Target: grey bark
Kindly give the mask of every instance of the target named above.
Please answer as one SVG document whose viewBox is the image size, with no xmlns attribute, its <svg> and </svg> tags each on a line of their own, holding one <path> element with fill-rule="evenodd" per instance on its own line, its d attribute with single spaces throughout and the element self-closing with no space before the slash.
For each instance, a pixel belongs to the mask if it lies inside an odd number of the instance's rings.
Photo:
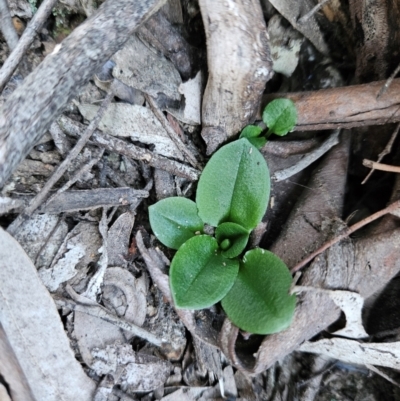
<svg viewBox="0 0 400 401">
<path fill-rule="evenodd" d="M 272 76 L 272 64 L 269 52 L 269 39 L 259 0 L 218 1 L 210 0 L 199 0 L 207 41 L 207 55 L 209 75 L 203 99 L 202 112 L 202 121 L 203 125 L 201 134 L 207 145 L 207 153 L 211 154 L 224 142 L 238 134 L 243 127 L 255 119 L 256 109 L 259 105 L 266 83 Z"/>
<path fill-rule="evenodd" d="M 38 140 L 46 131 L 54 120 L 62 111 L 65 106 L 88 81 L 96 70 L 120 48 L 139 25 L 163 4 L 164 0 L 142 0 L 138 1 L 126 0 L 107 0 L 92 17 L 76 29 L 64 40 L 58 53 L 47 56 L 38 68 L 26 78 L 24 82 L 9 98 L 0 111 L 0 189 L 21 160 L 23 160 Z"/>
</svg>

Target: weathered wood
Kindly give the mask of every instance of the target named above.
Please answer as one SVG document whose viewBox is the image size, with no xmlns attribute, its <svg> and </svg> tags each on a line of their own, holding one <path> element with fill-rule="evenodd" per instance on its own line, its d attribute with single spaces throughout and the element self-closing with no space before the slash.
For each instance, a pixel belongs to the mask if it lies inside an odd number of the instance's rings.
<svg viewBox="0 0 400 401">
<path fill-rule="evenodd" d="M 269 39 L 259 0 L 216 1 L 212 0 L 201 0 L 199 1 L 207 39 L 207 55 L 209 75 L 203 99 L 202 114 L 202 135 L 207 145 L 207 153 L 211 154 L 223 143 L 239 133 L 242 128 L 253 120 L 267 81 L 272 77 L 272 63 L 269 52 Z"/>
<path fill-rule="evenodd" d="M 58 53 L 47 56 L 38 68 L 26 78 L 24 82 L 9 98 L 0 111 L 0 187 L 2 187 L 7 179 L 21 160 L 27 155 L 37 141 L 46 131 L 54 120 L 62 111 L 65 106 L 73 97 L 88 81 L 96 70 L 122 46 L 139 24 L 158 9 L 165 2 L 161 0 L 142 0 L 138 1 L 124 0 L 107 0 L 92 17 L 72 32 L 62 43 Z"/>
<path fill-rule="evenodd" d="M 135 189 L 127 187 L 128 188 L 101 188 L 90 190 L 69 191 L 63 192 L 56 196 L 52 201 L 47 204 L 42 205 L 39 209 L 40 213 L 58 214 L 63 212 L 67 212 L 104 207 L 111 207 L 125 205 L 133 203 L 138 198 L 145 198 L 149 195 L 148 191 Z"/>
<path fill-rule="evenodd" d="M 380 125 L 400 121 L 400 79 L 395 79 L 390 86 L 386 93 L 382 95 L 379 99 L 376 98 L 385 81 L 379 81 L 367 84 L 319 90 L 315 91 L 267 95 L 263 97 L 263 107 L 273 99 L 285 97 L 293 100 L 296 105 L 298 113 L 298 121 L 294 131 L 319 130 L 342 128 L 348 128 L 373 125 Z M 258 114 L 258 119 L 261 119 L 261 109 Z"/>
</svg>

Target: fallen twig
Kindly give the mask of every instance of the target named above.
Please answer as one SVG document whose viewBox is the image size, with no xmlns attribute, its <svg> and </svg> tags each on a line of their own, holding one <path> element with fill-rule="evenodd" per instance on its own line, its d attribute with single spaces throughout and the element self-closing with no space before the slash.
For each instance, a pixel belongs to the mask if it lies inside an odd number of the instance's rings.
<svg viewBox="0 0 400 401">
<path fill-rule="evenodd" d="M 93 209 L 101 207 L 116 207 L 126 205 L 131 205 L 142 200 L 144 198 L 148 197 L 149 194 L 147 190 L 138 190 L 128 187 L 119 187 L 117 188 L 99 188 L 91 190 L 87 190 L 67 191 L 57 195 L 51 202 L 42 205 L 38 210 L 39 213 L 55 214 L 80 210 L 84 210 Z"/>
<path fill-rule="evenodd" d="M 89 156 L 92 156 L 89 161 L 85 161 L 82 166 L 78 169 L 68 181 L 52 195 L 49 198 L 46 202 L 46 205 L 50 204 L 57 196 L 64 192 L 73 185 L 79 180 L 87 173 L 91 170 L 94 165 L 97 164 L 102 157 L 105 149 L 101 149 L 95 154 Z"/>
<path fill-rule="evenodd" d="M 124 330 L 126 330 L 143 339 L 159 347 L 163 347 L 163 340 L 146 330 L 111 313 L 108 310 L 94 302 L 80 302 L 84 299 L 88 299 L 78 294 L 74 295 L 74 290 L 69 286 L 67 290 L 73 300 L 62 298 L 54 298 L 55 302 L 58 307 L 67 307 L 75 311 L 81 312 L 99 318 L 112 324 Z"/>
<path fill-rule="evenodd" d="M 297 21 L 300 24 L 304 24 L 330 0 L 323 0 L 314 7 L 307 13 L 303 16 Z"/>
<path fill-rule="evenodd" d="M 94 301 L 95 301 L 97 296 L 100 292 L 104 277 L 108 264 L 108 227 L 107 208 L 103 208 L 102 212 L 102 216 L 99 225 L 99 231 L 101 235 L 103 240 L 102 249 L 102 253 L 100 258 L 98 262 L 98 268 L 94 275 L 92 276 L 84 293 L 83 296 Z"/>
<path fill-rule="evenodd" d="M 0 0 L 0 28 L 10 50 L 13 51 L 17 46 L 19 38 L 17 33 L 13 25 L 8 5 L 6 0 Z M 1 84 L 0 87 L 1 90 Z"/>
<path fill-rule="evenodd" d="M 170 138 L 190 163 L 194 167 L 200 170 L 202 169 L 195 157 L 192 153 L 185 145 L 177 135 L 175 131 L 171 127 L 167 119 L 162 112 L 158 107 L 155 101 L 149 95 L 145 94 L 146 101 L 147 101 L 152 111 L 166 131 Z"/>
<path fill-rule="evenodd" d="M 21 61 L 24 55 L 47 19 L 58 0 L 44 0 L 30 22 L 19 40 L 17 35 L 17 40 L 18 42 L 9 56 L 4 63 L 0 71 L 0 91 L 11 77 Z"/>
<path fill-rule="evenodd" d="M 371 168 L 374 170 L 386 171 L 387 172 L 400 173 L 400 167 L 381 163 L 372 161 L 373 160 L 364 159 L 363 161 L 363 165 L 366 167 Z"/>
<path fill-rule="evenodd" d="M 146 149 L 141 148 L 137 146 L 120 139 L 96 130 L 93 134 L 90 142 L 98 146 L 103 147 L 110 151 L 115 152 L 133 159 L 142 161 L 150 165 L 150 166 L 164 170 L 172 174 L 194 181 L 198 180 L 200 175 L 200 171 L 176 161 L 167 158 L 159 155 Z M 79 137 L 84 125 L 72 120 L 65 116 L 61 116 L 59 122 L 61 126 L 69 135 Z"/>
<path fill-rule="evenodd" d="M 331 148 L 339 143 L 339 136 L 340 130 L 336 130 L 333 134 L 318 147 L 307 154 L 297 163 L 289 167 L 289 168 L 277 171 L 271 176 L 272 180 L 279 182 L 291 177 L 292 176 L 303 170 L 330 150 Z"/>
<path fill-rule="evenodd" d="M 291 269 L 291 272 L 294 273 L 298 271 L 306 265 L 311 261 L 317 256 L 332 246 L 353 233 L 366 225 L 387 214 L 391 213 L 400 208 L 400 200 L 391 204 L 387 207 L 375 213 L 355 224 L 347 228 L 343 233 L 332 239 L 328 241 L 315 251 L 305 258 Z"/>
<path fill-rule="evenodd" d="M 397 137 L 400 127 L 400 123 L 398 123 L 389 141 L 383 150 L 378 156 L 378 158 L 377 163 L 381 163 L 380 162 L 383 158 L 385 156 L 391 152 L 392 148 L 394 142 Z M 371 170 L 362 182 L 361 184 L 365 184 L 374 171 L 374 170 L 379 168 L 371 167 L 372 168 Z"/>
<path fill-rule="evenodd" d="M 376 98 L 377 98 L 377 100 L 384 94 L 385 94 L 389 87 L 392 83 L 396 76 L 400 71 L 400 64 L 399 64 L 390 76 L 385 82 L 383 86 L 381 88 Z"/>
<path fill-rule="evenodd" d="M 104 114 L 113 97 L 113 93 L 111 89 L 107 95 L 93 120 L 92 120 L 84 133 L 65 159 L 58 167 L 39 193 L 34 197 L 26 209 L 24 213 L 19 215 L 17 219 L 9 226 L 8 231 L 10 234 L 15 235 L 19 227 L 40 205 L 46 197 L 51 189 L 58 180 L 62 177 L 72 161 L 76 158 L 86 144 L 96 128 Z"/>
</svg>

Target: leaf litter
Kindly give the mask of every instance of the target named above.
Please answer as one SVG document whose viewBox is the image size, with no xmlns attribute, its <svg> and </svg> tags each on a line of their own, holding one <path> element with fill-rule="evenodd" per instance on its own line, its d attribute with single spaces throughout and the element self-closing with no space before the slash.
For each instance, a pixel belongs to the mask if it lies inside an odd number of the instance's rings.
<svg viewBox="0 0 400 401">
<path fill-rule="evenodd" d="M 15 237 L 33 262 L 24 255 L 24 251 L 3 232 L 1 246 L 2 260 L 9 261 L 8 267 L 15 269 L 16 258 L 22 258 L 18 271 L 4 278 L 2 295 L 13 304 L 21 322 L 40 323 L 39 328 L 29 328 L 32 340 L 28 350 L 22 346 L 22 354 L 17 354 L 18 347 L 11 344 L 21 364 L 29 364 L 29 355 L 45 356 L 54 344 L 63 345 L 64 364 L 68 364 L 68 374 L 54 363 L 43 385 L 35 380 L 35 369 L 23 369 L 37 399 L 52 399 L 50 394 L 42 395 L 43 387 L 57 392 L 82 390 L 77 399 L 92 399 L 95 380 L 99 383 L 97 396 L 107 400 L 127 399 L 127 394 L 137 399 L 210 400 L 222 397 L 240 397 L 244 399 L 275 399 L 270 390 L 279 384 L 274 380 L 284 380 L 283 373 L 274 375 L 273 368 L 251 378 L 242 372 L 250 368 L 232 369 L 228 361 L 215 347 L 223 318 L 217 308 L 202 314 L 175 310 L 168 304 L 167 259 L 157 247 L 158 243 L 142 229 L 149 226 L 140 205 L 144 198 L 126 194 L 116 182 L 129 181 L 136 175 L 133 185 L 138 190 L 151 182 L 152 174 L 146 162 L 158 155 L 184 163 L 185 158 L 147 107 L 135 103 L 127 86 L 154 96 L 160 110 L 166 110 L 177 118 L 184 130 L 183 143 L 200 143 L 195 139 L 200 121 L 200 106 L 203 87 L 199 74 L 183 83 L 174 64 L 137 37 L 115 56 L 113 71 L 127 87 L 114 95 L 124 102 L 112 103 L 98 129 L 121 138 L 127 146 L 136 145 L 150 156 L 129 160 L 117 147 L 109 148 L 89 170 L 72 183 L 57 207 L 51 208 L 44 204 L 17 232 Z M 67 132 L 55 133 L 54 128 L 33 150 L 28 158 L 3 190 L 2 213 L 6 217 L 10 210 L 20 212 L 31 196 L 40 191 L 44 182 L 75 138 Z M 368 343 L 340 338 L 332 338 L 301 344 L 299 351 L 314 352 L 350 363 L 397 367 L 396 343 Z M 315 282 L 314 292 L 325 291 L 346 313 L 347 326 L 330 334 L 364 339 L 366 335 L 361 323 L 362 297 L 355 292 L 339 290 L 321 290 Z M 295 8 L 288 8 L 289 0 L 275 5 L 289 21 L 323 52 L 327 49 L 319 28 L 315 29 L 319 17 L 301 27 L 294 15 Z M 74 121 L 90 120 L 95 114 L 99 97 L 91 98 L 89 87 L 84 98 L 94 103 L 69 104 L 66 115 Z M 293 49 L 286 43 L 274 43 L 279 56 L 289 56 L 291 69 L 282 71 L 288 77 L 293 76 L 294 65 L 304 63 L 298 53 L 299 43 L 304 40 L 289 30 L 288 35 L 293 35 Z M 32 262 L 58 305 L 73 349 L 92 379 L 88 379 L 73 357 L 58 315 L 48 294 L 32 270 Z M 132 237 L 140 228 L 148 250 L 127 252 Z M 104 270 L 96 282 L 90 299 L 72 294 L 83 294 L 100 264 Z M 106 208 L 108 234 L 101 236 L 99 228 L 101 206 Z M 41 297 L 51 306 L 42 307 L 21 303 L 28 292 L 30 301 Z M 143 53 L 144 65 L 129 55 L 138 45 Z M 48 342 L 49 350 L 44 350 L 40 337 L 55 334 L 57 339 Z M 273 159 L 268 161 L 272 172 L 283 170 L 282 163 Z M 92 159 L 92 154 L 85 158 L 78 158 L 72 172 Z M 316 231 L 325 229 L 312 217 L 307 223 Z M 15 13 L 26 19 L 27 1 Z M 306 184 L 300 173 L 292 178 L 300 185 Z M 14 288 L 16 275 L 27 287 Z M 7 311 L 2 307 L 1 323 L 8 322 Z M 253 344 L 244 354 L 249 358 L 257 347 Z M 105 202 L 106 188 L 116 196 Z M 42 311 L 40 318 L 31 319 L 34 309 Z M 155 267 L 148 278 L 145 263 Z M 7 337 L 19 338 L 16 334 L 7 327 Z M 189 378 L 189 366 L 195 373 L 196 381 Z M 166 168 L 158 160 L 151 165 L 157 168 Z M 146 332 L 154 335 L 153 341 L 145 341 Z M 4 288 L 10 286 L 14 291 L 5 295 Z M 274 195 L 285 192 L 276 185 Z M 393 350 L 392 358 L 385 358 L 385 353 Z M 293 163 L 293 158 L 285 161 L 288 168 Z M 196 14 L 196 6 L 190 10 L 192 16 Z M 103 198 L 101 203 L 92 200 L 97 197 Z M 305 4 L 299 4 L 298 8 L 305 11 Z M 186 334 L 184 323 L 193 337 Z M 273 212 L 280 210 L 279 201 Z M 150 259 L 143 262 L 147 251 Z M 82 381 L 75 387 L 74 380 Z M 151 63 L 151 72 L 145 71 Z M 85 313 L 91 307 L 92 315 Z M 185 385 L 196 382 L 197 386 Z M 20 310 L 22 305 L 26 316 Z M 43 317 L 48 312 L 51 317 Z M 185 100 L 180 102 L 183 93 Z M 146 207 L 151 203 L 145 200 Z"/>
</svg>

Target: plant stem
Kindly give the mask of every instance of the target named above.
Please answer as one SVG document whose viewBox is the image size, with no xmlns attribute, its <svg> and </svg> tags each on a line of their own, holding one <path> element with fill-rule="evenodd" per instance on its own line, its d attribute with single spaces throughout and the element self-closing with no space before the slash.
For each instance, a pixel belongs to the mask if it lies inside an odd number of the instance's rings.
<svg viewBox="0 0 400 401">
<path fill-rule="evenodd" d="M 271 129 L 268 129 L 268 130 L 265 135 L 265 139 L 267 139 L 271 136 L 273 132 L 272 133 Z"/>
</svg>

